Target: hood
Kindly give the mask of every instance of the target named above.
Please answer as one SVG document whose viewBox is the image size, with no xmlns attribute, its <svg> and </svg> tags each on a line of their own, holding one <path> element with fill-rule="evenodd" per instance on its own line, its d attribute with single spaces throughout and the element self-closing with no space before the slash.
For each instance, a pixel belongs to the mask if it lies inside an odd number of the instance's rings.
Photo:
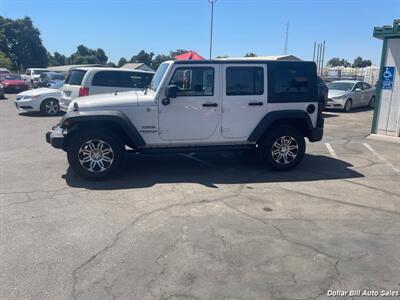
<svg viewBox="0 0 400 300">
<path fill-rule="evenodd" d="M 69 108 L 73 106 L 76 101 L 80 109 L 101 109 L 109 107 L 115 108 L 118 107 L 123 107 L 135 105 L 138 105 L 138 98 L 137 93 L 131 91 L 129 92 L 116 93 L 106 94 L 101 94 L 89 96 L 79 97 L 74 99 L 69 105 Z"/>
<path fill-rule="evenodd" d="M 337 97 L 339 97 L 347 95 L 351 92 L 348 91 L 338 90 L 329 90 L 328 93 L 328 98 Z"/>
<path fill-rule="evenodd" d="M 23 80 L 2 80 L 3 85 L 4 84 L 11 85 L 26 85 L 26 82 Z"/>
<path fill-rule="evenodd" d="M 18 95 L 27 96 L 31 96 L 47 94 L 52 93 L 58 92 L 62 93 L 60 91 L 56 89 L 44 88 L 37 88 L 39 89 L 34 89 L 25 91 L 18 94 Z"/>
</svg>

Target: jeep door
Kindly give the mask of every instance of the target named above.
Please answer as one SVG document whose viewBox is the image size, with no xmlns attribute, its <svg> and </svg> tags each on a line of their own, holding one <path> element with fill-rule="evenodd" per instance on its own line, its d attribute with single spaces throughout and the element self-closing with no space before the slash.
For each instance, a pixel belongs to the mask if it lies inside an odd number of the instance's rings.
<svg viewBox="0 0 400 300">
<path fill-rule="evenodd" d="M 265 64 L 223 64 L 223 98 L 222 119 L 222 135 L 226 138 L 239 138 L 246 139 L 251 133 L 262 118 L 266 114 L 267 108 L 267 89 L 266 82 L 267 72 Z"/>
<path fill-rule="evenodd" d="M 176 98 L 170 98 L 168 104 L 159 101 L 159 133 L 161 138 L 165 140 L 205 140 L 212 136 L 217 129 L 219 123 L 220 109 L 220 89 L 216 79 L 219 78 L 219 65 L 203 64 L 194 66 L 192 65 L 175 64 L 172 71 L 167 79 L 168 85 L 176 85 L 178 90 Z"/>
</svg>

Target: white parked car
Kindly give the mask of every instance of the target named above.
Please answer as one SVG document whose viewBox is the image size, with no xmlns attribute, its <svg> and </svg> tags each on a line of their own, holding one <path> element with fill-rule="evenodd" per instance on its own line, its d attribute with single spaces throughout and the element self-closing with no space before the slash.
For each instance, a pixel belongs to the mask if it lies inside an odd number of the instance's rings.
<svg viewBox="0 0 400 300">
<path fill-rule="evenodd" d="M 337 81 L 334 81 L 328 84 L 328 100 L 325 108 L 332 109 L 341 109 L 346 112 L 350 112 L 352 108 L 366 106 L 374 109 L 375 99 L 375 89 L 369 84 L 365 82 L 354 80 L 341 80 Z"/>
<path fill-rule="evenodd" d="M 322 140 L 324 120 L 322 116 L 323 100 L 318 96 L 316 66 L 313 62 L 289 61 L 247 60 L 238 60 L 169 61 L 160 65 L 153 79 L 150 87 L 143 92 L 128 92 L 77 98 L 70 105 L 67 113 L 55 127 L 46 134 L 46 141 L 54 147 L 66 151 L 69 164 L 76 173 L 86 178 L 94 180 L 102 179 L 114 173 L 122 163 L 127 146 L 138 153 L 153 153 L 190 152 L 228 150 L 254 150 L 260 155 L 261 159 L 274 169 L 284 171 L 291 169 L 301 162 L 305 153 L 305 137 L 311 142 Z"/>
<path fill-rule="evenodd" d="M 60 101 L 60 107 L 62 111 L 67 111 L 68 107 L 72 100 L 78 97 L 100 94 L 112 93 L 136 90 L 144 90 L 150 83 L 154 74 L 154 72 L 113 68 L 91 67 L 82 67 L 78 68 L 72 69 L 66 79 L 62 91 L 62 95 Z"/>
<path fill-rule="evenodd" d="M 61 96 L 61 88 L 64 82 L 59 82 L 47 88 L 42 88 L 24 91 L 24 92 L 17 94 L 15 104 L 18 109 L 30 112 L 31 111 L 39 111 L 46 115 L 50 115 L 51 116 L 56 115 L 60 112 L 59 100 Z"/>
<path fill-rule="evenodd" d="M 41 74 L 47 72 L 49 72 L 49 70 L 42 68 L 28 68 L 25 73 L 24 78 L 32 87 L 34 85 L 34 81 L 38 81 Z"/>
</svg>

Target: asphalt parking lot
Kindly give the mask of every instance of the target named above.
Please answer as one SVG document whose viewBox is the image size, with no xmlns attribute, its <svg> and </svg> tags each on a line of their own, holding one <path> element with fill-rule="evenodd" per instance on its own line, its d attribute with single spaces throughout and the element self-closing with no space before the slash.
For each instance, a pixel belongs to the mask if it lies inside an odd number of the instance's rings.
<svg viewBox="0 0 400 300">
<path fill-rule="evenodd" d="M 58 121 L 59 117 L 46 117 L 17 111 L 13 103 L 15 95 L 7 95 L 8 99 L 0 101 L 1 227 L 1 299 L 272 299 L 326 299 L 328 290 L 400 290 L 400 144 L 367 139 L 373 111 L 360 109 L 348 114 L 332 112 L 326 114 L 325 138 L 322 142 L 309 144 L 304 162 L 296 170 L 286 173 L 276 173 L 262 167 L 255 158 L 239 153 L 209 153 L 194 155 L 143 156 L 130 154 L 119 177 L 105 182 L 88 182 L 74 175 L 68 168 L 65 153 L 50 147 L 44 140 L 44 133 Z"/>
</svg>

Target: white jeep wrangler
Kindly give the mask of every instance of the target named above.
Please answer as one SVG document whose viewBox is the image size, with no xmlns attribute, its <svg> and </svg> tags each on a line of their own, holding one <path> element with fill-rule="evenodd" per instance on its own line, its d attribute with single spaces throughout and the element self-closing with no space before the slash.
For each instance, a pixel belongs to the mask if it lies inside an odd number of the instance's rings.
<svg viewBox="0 0 400 300">
<path fill-rule="evenodd" d="M 289 170 L 301 161 L 305 152 L 305 136 L 312 142 L 321 140 L 323 133 L 322 103 L 318 102 L 316 66 L 313 62 L 250 60 L 172 61 L 166 62 L 160 65 L 149 87 L 144 92 L 130 92 L 107 94 L 78 98 L 72 102 L 59 124 L 46 134 L 46 140 L 54 147 L 66 151 L 70 166 L 78 174 L 90 180 L 102 179 L 114 173 L 121 164 L 127 146 L 138 153 L 187 152 L 252 149 L 257 151 L 262 159 L 275 170 Z"/>
</svg>

